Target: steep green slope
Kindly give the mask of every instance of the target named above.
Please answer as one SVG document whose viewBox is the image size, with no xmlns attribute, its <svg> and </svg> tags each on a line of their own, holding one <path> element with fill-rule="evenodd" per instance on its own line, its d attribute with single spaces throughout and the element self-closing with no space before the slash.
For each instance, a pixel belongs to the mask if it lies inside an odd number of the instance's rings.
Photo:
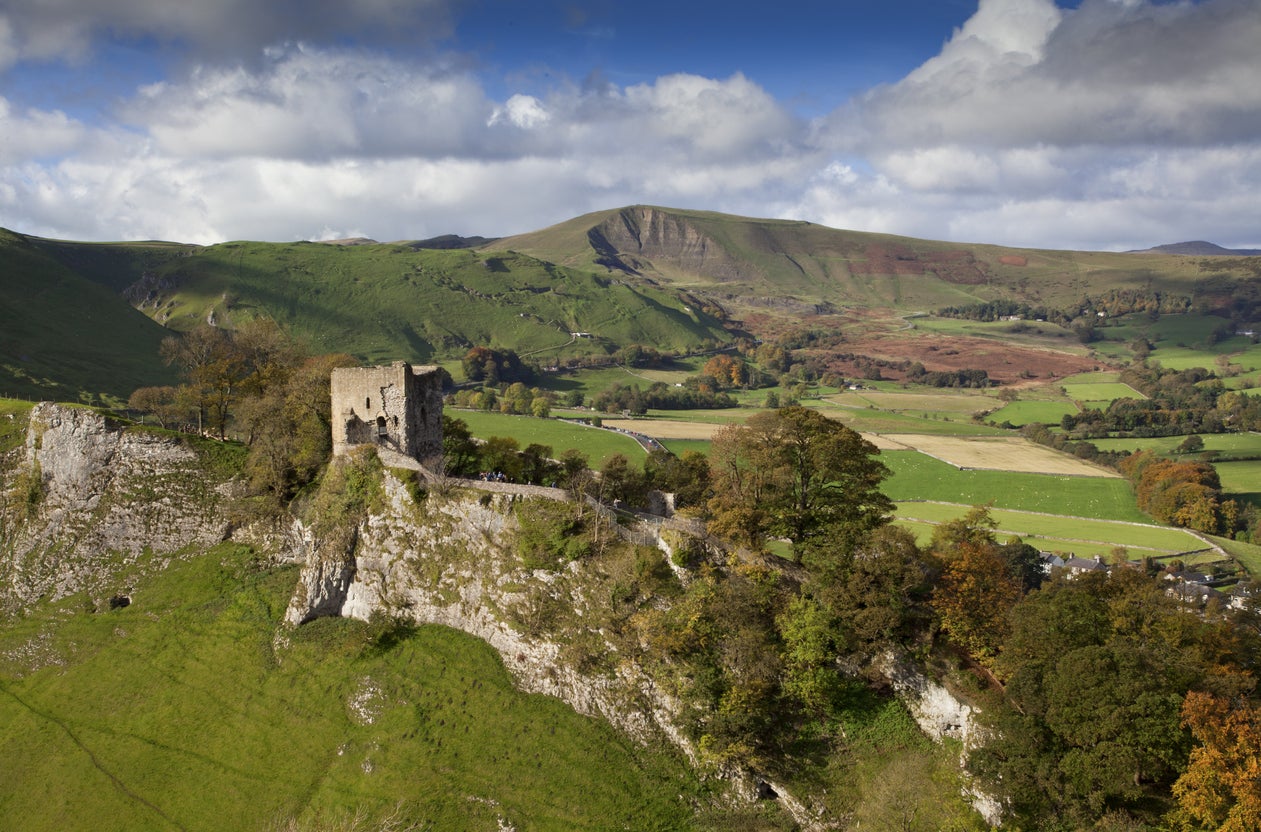
<svg viewBox="0 0 1261 832">
<path fill-rule="evenodd" d="M 91 265 L 91 248 L 104 252 L 107 247 L 83 246 L 77 266 L 50 255 L 48 244 L 0 230 L 0 394 L 67 401 L 94 400 L 97 394 L 125 398 L 138 386 L 168 383 L 173 375 L 158 359 L 158 345 L 167 332 L 131 307 L 114 289 L 145 254 L 144 249 L 122 246 L 108 250 L 108 266 Z"/>
<path fill-rule="evenodd" d="M 27 830 L 282 829 L 294 818 L 305 828 L 338 828 L 358 812 L 367 826 L 394 813 L 404 828 L 475 830 L 502 828 L 500 819 L 521 830 L 686 829 L 693 824 L 690 802 L 702 796 L 702 789 L 680 760 L 636 746 L 599 721 L 582 717 L 555 698 L 518 693 L 490 646 L 442 627 L 393 628 L 340 619 L 317 620 L 278 640 L 276 629 L 294 583 L 295 570 L 264 568 L 242 547 L 223 545 L 200 557 L 175 564 L 134 590 L 129 608 L 88 612 L 81 597 L 43 608 L 0 629 L 0 784 L 0 826 Z"/>
<path fill-rule="evenodd" d="M 652 344 L 662 349 L 689 350 L 727 341 L 720 321 L 692 308 L 678 293 L 556 266 L 513 252 L 481 253 L 465 250 L 419 250 L 401 245 L 330 246 L 311 243 L 277 244 L 236 242 L 208 247 L 160 265 L 133 294 L 142 310 L 170 328 L 186 329 L 207 318 L 226 325 L 253 316 L 269 316 L 322 351 L 347 351 L 368 362 L 402 358 L 418 362 L 457 357 L 474 344 L 556 355 L 597 353 L 629 343 Z M 573 332 L 590 333 L 590 338 L 575 339 Z"/>
</svg>

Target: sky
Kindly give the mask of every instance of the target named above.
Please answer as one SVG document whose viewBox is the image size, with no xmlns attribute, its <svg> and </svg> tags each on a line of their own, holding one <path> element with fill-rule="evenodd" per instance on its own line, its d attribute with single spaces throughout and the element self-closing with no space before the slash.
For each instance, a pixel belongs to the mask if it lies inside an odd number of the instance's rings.
<svg viewBox="0 0 1261 832">
<path fill-rule="evenodd" d="M 0 0 L 0 225 L 22 233 L 76 240 L 285 241 L 363 236 L 387 242 L 448 234 L 502 236 L 533 230 L 591 211 L 641 203 L 816 222 L 833 227 L 945 240 L 1068 249 L 1125 250 L 1202 238 L 1229 247 L 1261 248 L 1261 0 L 883 0 L 782 0 L 778 3 L 582 0 Z"/>
</svg>

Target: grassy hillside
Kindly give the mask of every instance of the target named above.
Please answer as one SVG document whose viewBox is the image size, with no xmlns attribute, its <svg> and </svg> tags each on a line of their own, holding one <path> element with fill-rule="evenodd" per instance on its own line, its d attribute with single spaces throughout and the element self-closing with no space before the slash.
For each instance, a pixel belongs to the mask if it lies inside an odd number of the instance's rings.
<svg viewBox="0 0 1261 832">
<path fill-rule="evenodd" d="M 158 359 L 158 345 L 168 332 L 132 308 L 115 289 L 129 269 L 146 255 L 141 247 L 70 246 L 79 250 L 77 265 L 49 255 L 50 245 L 0 230 L 0 395 L 68 401 L 94 401 L 99 394 L 124 399 L 138 386 L 168 383 L 173 375 Z M 93 250 L 104 253 L 109 266 L 94 265 Z"/>
<path fill-rule="evenodd" d="M 93 244 L 38 239 L 0 232 L 0 392 L 72 400 L 102 393 L 123 397 L 136 386 L 170 380 L 155 354 L 163 331 L 135 315 L 129 304 L 162 326 L 181 331 L 208 320 L 227 327 L 253 316 L 271 317 L 321 351 L 350 353 L 365 361 L 451 362 L 473 345 L 510 348 L 541 360 L 606 354 L 633 342 L 668 351 L 692 351 L 731 341 L 741 327 L 763 337 L 810 320 L 860 336 L 870 330 L 896 342 L 915 329 L 898 316 L 1005 297 L 1059 308 L 1121 288 L 1191 295 L 1209 274 L 1204 259 L 1165 254 L 1052 251 L 942 242 L 840 230 L 800 221 L 755 219 L 706 212 L 635 206 L 590 214 L 532 233 L 489 242 L 476 249 L 421 249 L 412 244 L 227 243 L 205 247 L 160 242 Z M 1081 351 L 1068 332 L 1029 324 L 1018 340 L 1040 350 Z M 1005 330 L 994 334 L 1005 343 L 1014 337 Z"/>
<path fill-rule="evenodd" d="M 692 804 L 704 791 L 678 758 L 638 747 L 598 720 L 581 717 L 555 698 L 518 693 L 490 646 L 446 628 L 398 629 L 339 619 L 318 620 L 277 641 L 276 629 L 293 586 L 295 570 L 264 568 L 242 547 L 224 545 L 199 558 L 174 565 L 133 592 L 129 608 L 89 612 L 77 597 L 7 624 L 0 634 L 0 814 L 25 830 L 267 829 L 343 827 L 358 812 L 369 822 L 396 813 L 408 829 L 479 830 L 500 829 L 499 818 L 520 830 L 685 829 L 694 825 Z"/>
<path fill-rule="evenodd" d="M 1053 305 L 1069 303 L 1117 287 L 1145 287 L 1166 291 L 1189 291 L 1201 275 L 1198 259 L 1158 253 L 1113 253 L 1019 249 L 977 244 L 960 244 L 833 229 L 802 221 L 753 219 L 700 211 L 635 206 L 585 215 L 540 231 L 495 241 L 494 246 L 513 249 L 541 258 L 582 268 L 630 269 L 697 291 L 704 289 L 755 309 L 760 304 L 774 310 L 773 299 L 811 304 L 893 307 L 916 310 L 1008 297 Z"/>
<path fill-rule="evenodd" d="M 237 242 L 207 247 L 156 268 L 139 307 L 167 327 L 184 330 L 208 318 L 227 325 L 252 316 L 271 317 L 321 351 L 344 351 L 370 362 L 404 359 L 425 362 L 462 355 L 473 344 L 551 356 L 602 353 L 628 343 L 652 344 L 663 350 L 692 350 L 728 340 L 720 322 L 690 307 L 674 293 L 563 268 L 512 252 L 489 255 L 466 250 L 438 251 L 392 245 L 330 246 L 311 243 L 279 244 Z M 573 339 L 573 332 L 590 333 L 590 338 Z"/>
</svg>

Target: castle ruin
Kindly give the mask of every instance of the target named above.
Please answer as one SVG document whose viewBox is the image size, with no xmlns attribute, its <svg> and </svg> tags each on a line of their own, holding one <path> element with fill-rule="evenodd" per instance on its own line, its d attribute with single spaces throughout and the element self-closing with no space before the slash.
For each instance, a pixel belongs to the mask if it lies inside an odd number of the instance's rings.
<svg viewBox="0 0 1261 832">
<path fill-rule="evenodd" d="M 439 456 L 442 451 L 442 374 L 438 366 L 412 366 L 400 360 L 389 366 L 333 369 L 331 380 L 333 453 L 340 454 L 357 445 L 371 444 L 381 446 L 421 461 Z"/>
</svg>

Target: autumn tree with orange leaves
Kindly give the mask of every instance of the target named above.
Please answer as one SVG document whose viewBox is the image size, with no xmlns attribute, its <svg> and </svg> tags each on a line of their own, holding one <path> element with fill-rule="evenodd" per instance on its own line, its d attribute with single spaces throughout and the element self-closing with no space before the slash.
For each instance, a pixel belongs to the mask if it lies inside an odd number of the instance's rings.
<svg viewBox="0 0 1261 832">
<path fill-rule="evenodd" d="M 1172 788 L 1179 805 L 1171 819 L 1185 830 L 1214 830 L 1218 832 L 1246 832 L 1261 829 L 1261 710 L 1250 701 L 1233 701 L 1206 693 L 1193 691 L 1187 694 L 1181 710 L 1183 726 L 1190 730 L 1198 744 L 1192 750 L 1187 768 Z"/>
</svg>

